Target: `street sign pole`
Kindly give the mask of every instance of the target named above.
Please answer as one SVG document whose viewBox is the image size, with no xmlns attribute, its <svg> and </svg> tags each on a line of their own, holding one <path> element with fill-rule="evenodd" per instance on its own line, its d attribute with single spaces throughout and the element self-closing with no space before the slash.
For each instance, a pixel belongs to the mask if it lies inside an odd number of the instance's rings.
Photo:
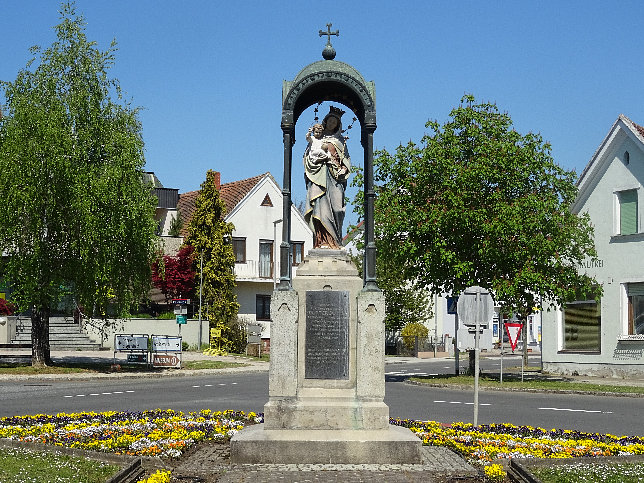
<svg viewBox="0 0 644 483">
<path fill-rule="evenodd" d="M 458 376 L 460 372 L 459 361 L 460 350 L 458 346 L 458 324 L 459 326 L 458 314 L 455 314 L 455 329 L 454 344 L 455 366 L 455 375 Z"/>
<path fill-rule="evenodd" d="M 500 341 L 501 339 L 500 346 L 501 350 L 500 373 L 500 383 L 502 386 L 503 380 L 503 367 L 504 345 L 505 323 L 504 317 L 503 319 L 503 314 L 500 314 L 500 319 L 499 323 L 500 327 Z"/>
<path fill-rule="evenodd" d="M 494 311 L 494 302 L 488 290 L 478 286 L 473 286 L 464 290 L 458 300 L 457 307 L 457 311 L 463 323 L 468 326 L 474 326 L 475 335 L 474 342 L 474 427 L 478 426 L 478 413 L 480 358 L 480 331 L 482 326 L 487 327 L 493 319 Z"/>
<path fill-rule="evenodd" d="M 479 306 L 481 302 L 480 297 L 480 292 L 477 291 L 476 294 L 475 310 L 476 316 L 475 325 L 476 329 L 475 336 L 475 363 L 474 386 L 474 419 L 473 421 L 474 427 L 478 427 L 478 413 L 479 379 L 479 331 L 480 325 L 479 312 Z"/>
</svg>

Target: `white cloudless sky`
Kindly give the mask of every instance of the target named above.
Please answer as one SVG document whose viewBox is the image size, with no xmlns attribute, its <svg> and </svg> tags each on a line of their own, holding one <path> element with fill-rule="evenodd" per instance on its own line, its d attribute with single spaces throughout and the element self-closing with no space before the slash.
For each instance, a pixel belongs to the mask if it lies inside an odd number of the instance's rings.
<svg viewBox="0 0 644 483">
<path fill-rule="evenodd" d="M 87 22 L 86 35 L 105 51 L 114 38 L 119 46 L 112 71 L 134 106 L 140 106 L 147 170 L 155 172 L 164 185 L 184 192 L 198 189 L 208 168 L 220 171 L 224 183 L 270 171 L 282 184 L 283 154 L 281 126 L 282 80 L 292 80 L 303 67 L 319 59 L 327 37 L 317 35 L 330 22 L 341 34 L 331 39 L 339 60 L 351 64 L 376 85 L 378 127 L 374 136 L 375 147 L 391 150 L 410 140 L 419 141 L 429 118 L 444 122 L 465 93 L 474 95 L 478 101 L 491 101 L 511 116 L 519 133 L 538 132 L 551 146 L 556 163 L 580 173 L 620 113 L 644 126 L 644 60 L 642 34 L 644 2 L 631 0 L 617 2 L 595 1 L 346 1 L 304 2 L 185 0 L 77 0 L 76 7 Z M 59 24 L 59 2 L 52 0 L 2 0 L 0 7 L 0 80 L 12 81 L 31 57 L 29 46 L 49 47 L 55 39 L 54 25 Z M 297 124 L 293 176 L 294 199 L 303 200 L 305 195 L 300 158 L 306 143 L 303 137 L 312 120 L 312 109 L 304 113 Z M 349 148 L 354 165 L 363 163 L 357 122 L 350 134 Z"/>
</svg>

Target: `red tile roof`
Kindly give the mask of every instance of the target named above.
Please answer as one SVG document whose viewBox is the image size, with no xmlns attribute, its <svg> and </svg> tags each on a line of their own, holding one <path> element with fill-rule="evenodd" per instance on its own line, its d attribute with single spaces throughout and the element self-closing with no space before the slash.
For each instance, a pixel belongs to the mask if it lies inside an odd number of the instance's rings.
<svg viewBox="0 0 644 483">
<path fill-rule="evenodd" d="M 238 204 L 257 184 L 260 180 L 266 176 L 270 176 L 270 173 L 265 173 L 251 178 L 223 184 L 220 186 L 220 196 L 224 202 L 226 214 L 231 213 Z M 195 210 L 195 206 L 196 200 L 200 193 L 200 190 L 180 194 L 177 207 L 182 221 L 182 228 L 180 234 L 183 238 L 187 237 L 191 218 Z"/>
<path fill-rule="evenodd" d="M 644 127 L 641 126 L 632 121 L 631 122 L 632 124 L 637 131 L 644 137 Z"/>
</svg>

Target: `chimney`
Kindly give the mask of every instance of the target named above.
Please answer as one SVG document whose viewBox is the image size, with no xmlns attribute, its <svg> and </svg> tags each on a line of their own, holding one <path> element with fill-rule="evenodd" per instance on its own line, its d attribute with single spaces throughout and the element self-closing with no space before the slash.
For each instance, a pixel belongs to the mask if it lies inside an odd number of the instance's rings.
<svg viewBox="0 0 644 483">
<path fill-rule="evenodd" d="M 215 186 L 215 187 L 217 191 L 220 191 L 220 185 L 221 187 L 220 178 L 220 172 L 215 172 L 214 178 Z"/>
</svg>

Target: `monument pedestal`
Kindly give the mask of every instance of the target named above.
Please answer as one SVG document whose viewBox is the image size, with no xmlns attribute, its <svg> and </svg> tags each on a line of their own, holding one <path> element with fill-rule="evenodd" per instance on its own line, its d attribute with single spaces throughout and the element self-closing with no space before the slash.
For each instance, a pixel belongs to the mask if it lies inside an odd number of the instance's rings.
<svg viewBox="0 0 644 483">
<path fill-rule="evenodd" d="M 362 291 L 363 283 L 348 255 L 343 250 L 311 250 L 298 269 L 291 291 L 274 291 L 271 302 L 271 358 L 269 374 L 269 400 L 264 409 L 264 424 L 246 428 L 231 439 L 231 461 L 235 463 L 341 463 L 352 464 L 383 463 L 412 464 L 421 462 L 421 441 L 408 429 L 389 425 L 389 410 L 384 401 L 385 386 L 384 369 L 384 328 L 385 306 L 383 293 L 376 291 Z"/>
</svg>

